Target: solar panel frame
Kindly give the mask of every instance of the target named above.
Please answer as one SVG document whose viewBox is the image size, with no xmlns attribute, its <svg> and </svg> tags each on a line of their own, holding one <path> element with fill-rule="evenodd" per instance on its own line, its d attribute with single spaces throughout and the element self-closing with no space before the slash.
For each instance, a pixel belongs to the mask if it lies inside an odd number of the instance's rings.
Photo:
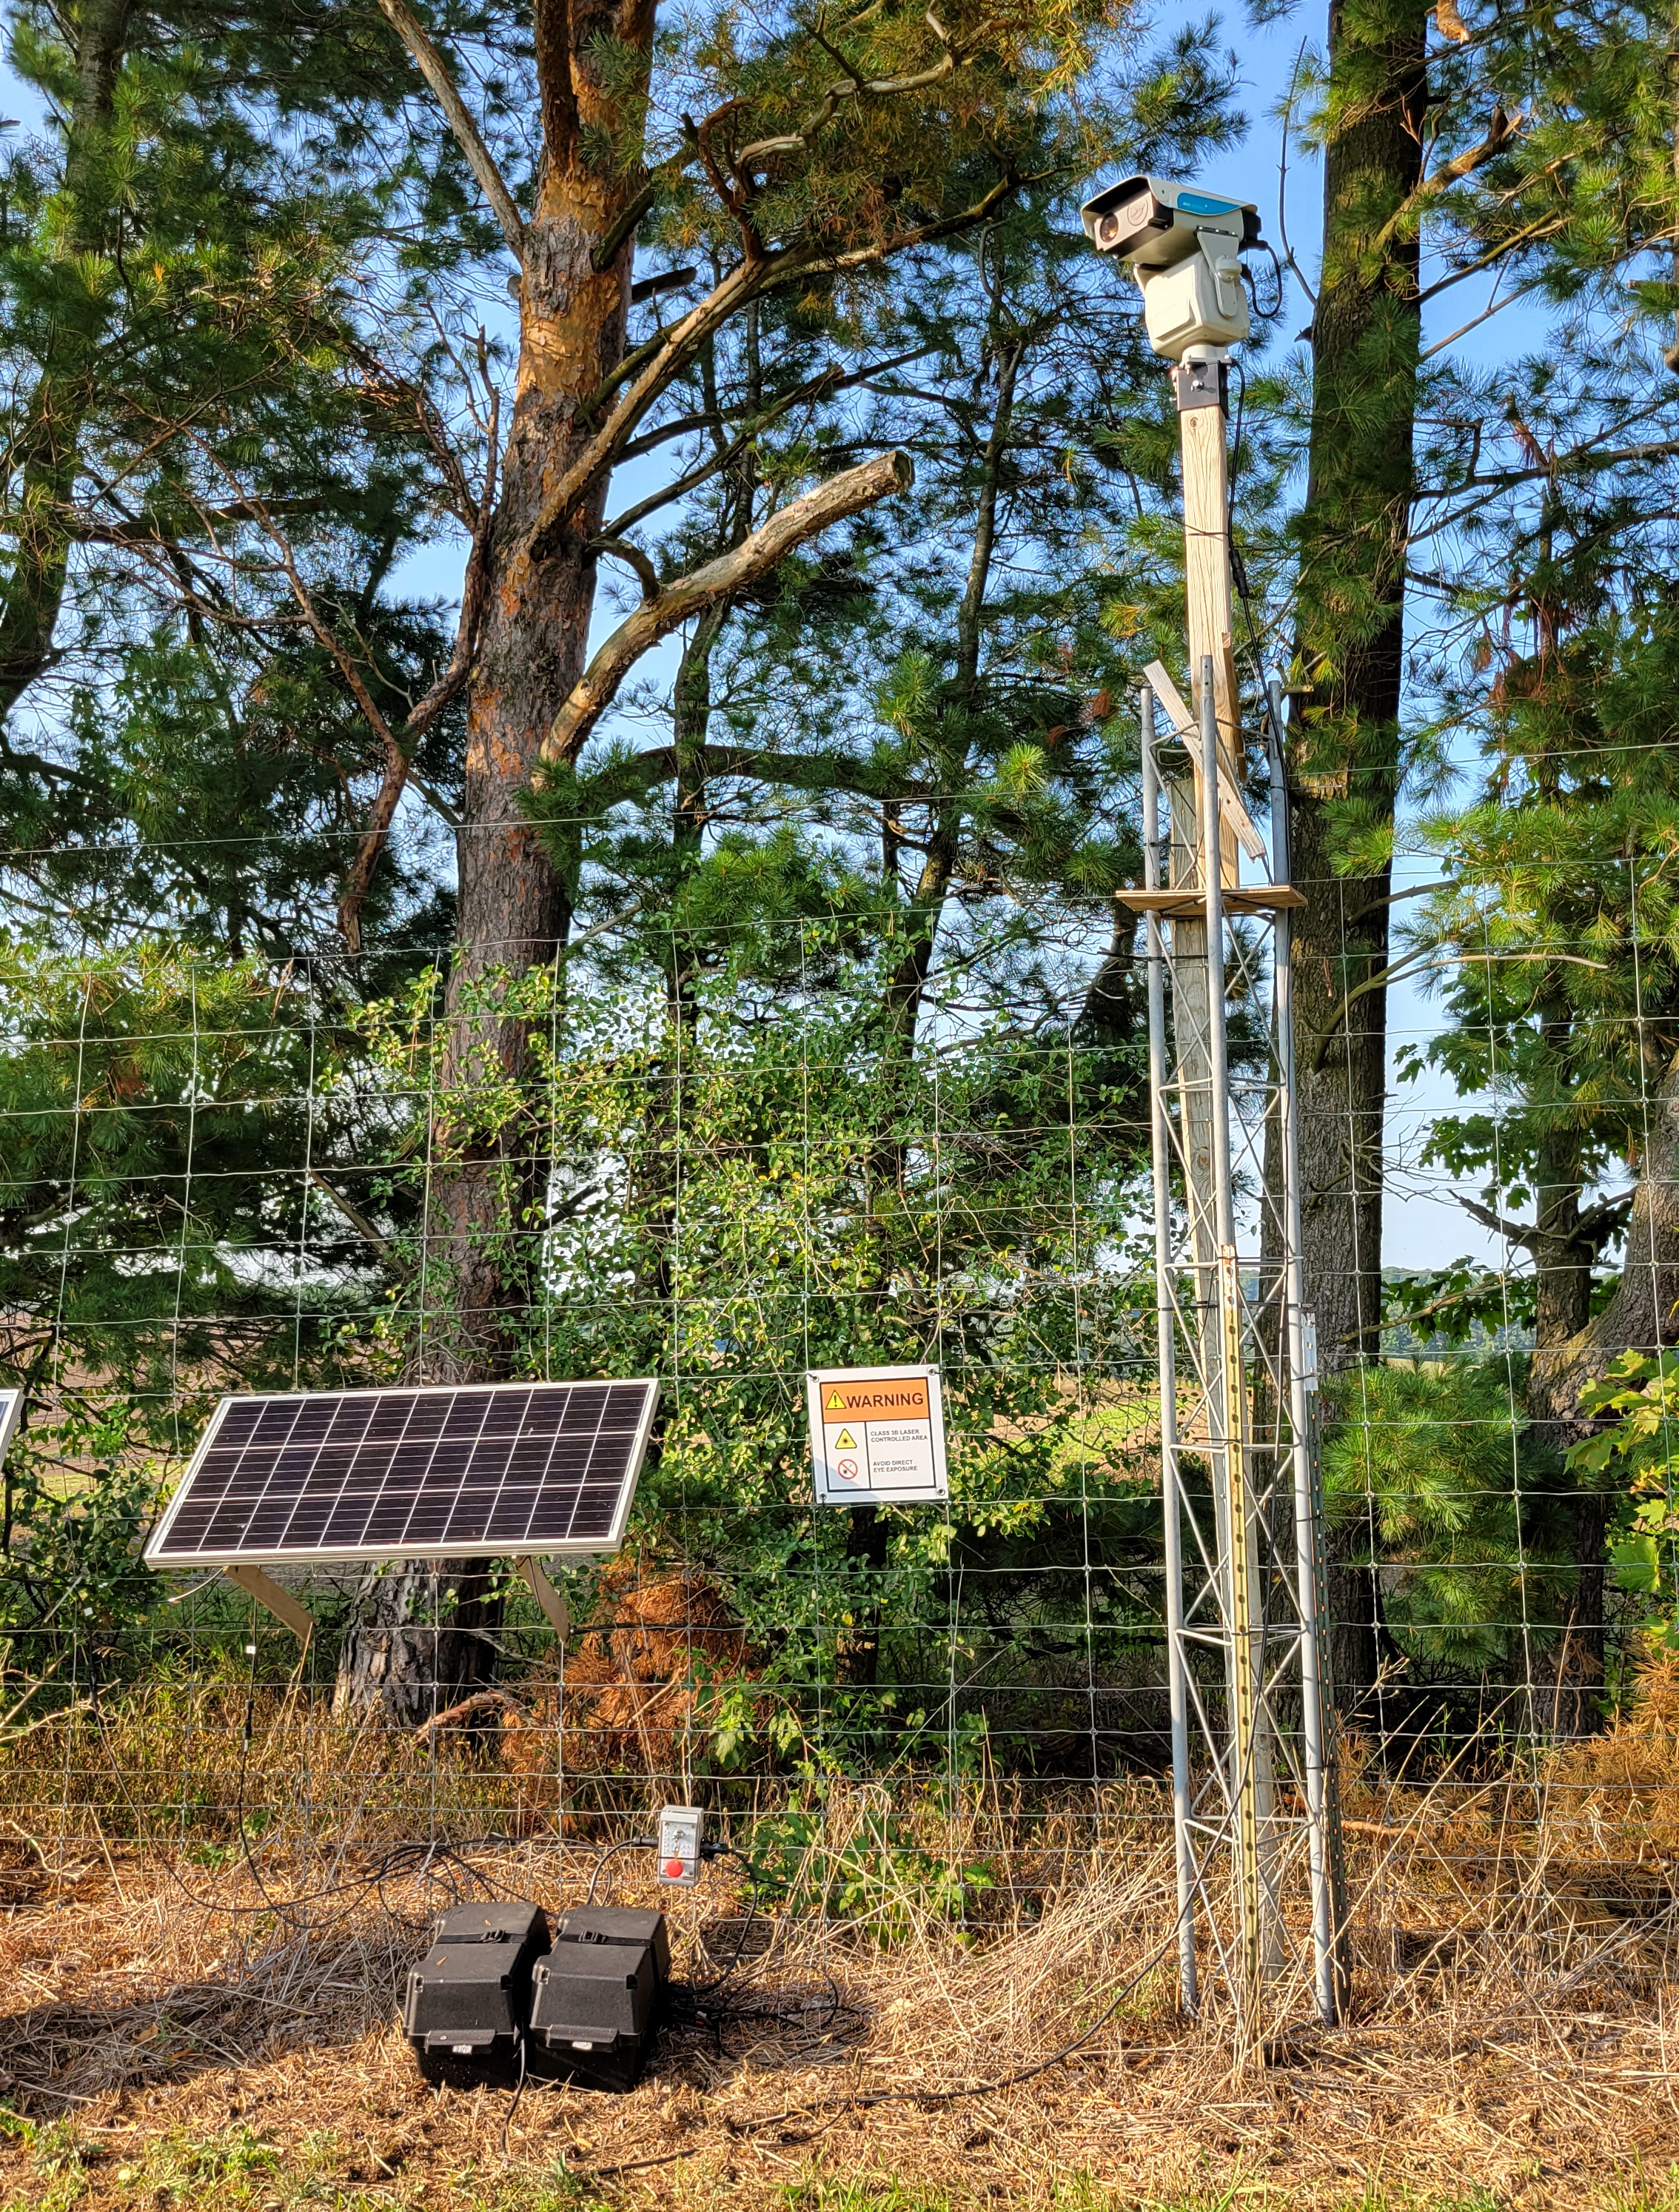
<svg viewBox="0 0 1679 2212">
<path fill-rule="evenodd" d="M 657 1411 L 658 1384 L 652 1377 L 573 1381 L 377 1387 L 339 1391 L 230 1395 L 218 1404 L 172 1497 L 144 1547 L 143 1559 L 152 1568 L 213 1569 L 233 1565 L 350 1564 L 478 1555 L 599 1558 L 620 1548 Z M 543 1492 L 574 1492 L 573 1511 L 584 1494 L 588 1455 L 571 1486 L 546 1480 L 573 1401 L 569 1396 L 546 1436 L 547 1456 L 541 1467 L 525 1466 L 517 1489 L 532 1499 L 525 1535 L 449 1531 L 464 1495 L 471 1447 L 487 1434 L 496 1407 L 539 1393 L 601 1394 L 590 1453 L 615 1390 L 639 1390 L 642 1396 L 607 1528 L 581 1535 L 556 1535 L 533 1525 Z M 387 1475 L 398 1446 L 408 1440 L 419 1401 L 436 1401 L 421 1417 L 433 1453 L 416 1479 L 387 1494 L 356 1457 L 380 1422 L 381 1408 L 406 1409 L 399 1429 L 374 1444 L 391 1446 L 382 1472 Z M 270 1409 L 295 1409 L 257 1490 L 240 1491 L 244 1536 L 211 1542 L 217 1518 L 235 1498 L 234 1482 Z M 327 1449 L 344 1455 L 344 1480 L 320 1520 L 321 1492 L 307 1498 L 310 1530 L 325 1541 L 295 1542 L 274 1525 L 283 1508 L 287 1532 L 307 1502 L 298 1476 L 313 1472 Z M 225 1486 L 206 1498 L 194 1498 L 195 1485 L 228 1429 L 244 1429 Z M 448 1434 L 450 1407 L 462 1401 L 489 1401 L 471 1437 Z M 332 1536 L 334 1514 L 352 1498 L 366 1506 L 359 1541 Z M 207 1510 L 199 1548 L 171 1544 L 180 1523 Z M 506 1467 L 495 1480 L 499 1503 L 523 1437 L 516 1430 Z M 285 1460 L 294 1454 L 290 1482 L 275 1485 Z M 428 1534 L 409 1533 L 423 1507 Z M 346 1407 L 345 1434 L 332 1436 Z M 263 1514 L 271 1489 L 274 1514 Z M 343 1486 L 356 1473 L 354 1493 Z M 358 1430 L 355 1414 L 367 1407 Z"/>
<path fill-rule="evenodd" d="M 3 1463 L 19 1423 L 22 1409 L 25 1393 L 20 1389 L 0 1389 L 0 1463 Z"/>
</svg>

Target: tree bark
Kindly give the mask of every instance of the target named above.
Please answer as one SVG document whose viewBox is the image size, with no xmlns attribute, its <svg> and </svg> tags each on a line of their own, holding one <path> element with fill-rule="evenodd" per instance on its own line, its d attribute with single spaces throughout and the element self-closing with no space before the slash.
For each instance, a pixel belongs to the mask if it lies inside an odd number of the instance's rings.
<svg viewBox="0 0 1679 2212">
<path fill-rule="evenodd" d="M 378 1719 L 394 1726 L 412 1727 L 433 1719 L 469 1688 L 493 1678 L 501 1607 L 491 1596 L 489 1563 L 416 1561 L 374 1571 L 363 1578 L 342 1652 L 334 1695 L 334 1716 L 348 1719 Z"/>
<path fill-rule="evenodd" d="M 1653 1090 L 1638 1140 L 1639 1176 L 1627 1226 L 1622 1273 L 1612 1299 L 1565 1344 L 1536 1359 L 1529 1403 L 1536 1418 L 1553 1425 L 1559 1443 L 1576 1441 L 1589 1427 L 1579 1413 L 1579 1396 L 1587 1383 L 1601 1376 L 1617 1356 L 1629 1349 L 1650 1353 L 1679 1343 L 1679 1061 L 1672 1059 Z"/>
<path fill-rule="evenodd" d="M 70 543 L 70 509 L 80 468 L 80 437 L 98 390 L 99 356 L 108 323 L 108 310 L 91 294 L 73 305 L 71 291 L 55 317 L 51 357 L 44 357 L 9 454 L 21 522 L 9 571 L 0 583 L 0 722 L 52 661 L 54 636 L 66 586 Z M 69 214 L 62 233 L 62 258 L 100 254 L 108 247 L 111 228 L 109 141 L 118 81 L 128 46 L 133 0 L 87 0 L 71 19 L 76 89 L 66 134 L 63 195 Z"/>
<path fill-rule="evenodd" d="M 656 0 L 625 0 L 586 11 L 558 0 L 537 0 L 534 25 L 544 152 L 537 201 L 523 239 L 520 354 L 514 410 L 487 565 L 486 605 L 468 691 L 467 750 L 458 855 L 457 945 L 447 989 L 441 1090 L 459 1109 L 435 1133 L 423 1278 L 437 1303 L 423 1317 L 417 1365 L 425 1380 L 490 1379 L 509 1371 L 526 1330 L 538 1258 L 546 1169 L 534 1116 L 518 1112 L 501 1125 L 473 1115 L 474 1100 L 522 1096 L 531 1073 L 529 1024 L 505 1006 L 505 981 L 554 963 L 569 932 L 575 888 L 551 866 L 522 803 L 544 735 L 584 670 L 606 481 L 601 474 L 532 546 L 551 489 L 587 444 L 591 426 L 582 410 L 624 356 L 635 234 L 617 221 L 642 186 L 637 166 L 611 161 L 605 144 L 648 83 Z M 337 1692 L 339 1710 L 423 1718 L 484 1679 L 491 1649 L 476 1632 L 484 1600 L 481 1564 L 451 1560 L 431 1571 L 390 1570 L 344 1648 Z M 438 1634 L 415 1625 L 420 1613 L 454 1624 Z M 593 258 L 617 229 L 617 245 L 597 270 Z M 616 76 L 616 99 L 601 79 L 608 58 Z"/>
<path fill-rule="evenodd" d="M 530 543 L 551 477 L 565 469 L 588 436 L 578 412 L 622 356 L 634 240 L 626 235 L 604 271 L 591 262 L 637 181 L 599 174 L 578 148 L 551 141 L 537 207 L 526 228 L 521 289 L 521 348 L 514 407 L 490 558 L 485 613 L 469 695 L 466 768 L 459 837 L 457 946 L 446 1006 L 445 1091 L 520 1091 L 529 1073 L 527 1024 L 501 1012 L 499 980 L 553 963 L 569 929 L 575 890 L 551 864 L 525 811 L 524 794 L 555 714 L 582 675 L 594 589 L 593 538 L 604 513 L 605 479 L 597 479 L 537 560 Z M 427 1367 L 489 1376 L 505 1372 L 514 1358 L 529 1295 L 544 1165 L 521 1118 L 510 1129 L 470 1128 L 434 1173 L 428 1258 L 449 1288 L 450 1321 L 428 1330 Z M 654 9 L 648 0 L 632 0 L 614 11 L 611 33 L 646 63 Z M 548 55 L 547 68 L 576 76 L 581 105 L 604 108 L 588 56 Z"/>
<path fill-rule="evenodd" d="M 1377 1353 L 1379 1342 L 1385 1064 L 1390 867 L 1338 875 L 1335 862 L 1340 816 L 1390 822 L 1398 788 L 1404 592 L 1419 348 L 1418 247 L 1414 229 L 1394 222 L 1420 183 L 1426 87 L 1426 13 L 1419 0 L 1379 0 L 1369 9 L 1333 0 L 1329 11 L 1329 114 L 1324 161 L 1324 252 L 1313 322 L 1314 377 L 1306 500 L 1302 518 L 1299 658 L 1310 692 L 1296 704 L 1290 816 L 1293 878 L 1307 901 L 1293 922 L 1305 1295 L 1316 1310 L 1322 1358 L 1329 1370 Z M 1329 1565 L 1337 1699 L 1350 1711 L 1367 1705 L 1375 1679 L 1378 1607 L 1368 1577 L 1343 1559 Z"/>
<path fill-rule="evenodd" d="M 1621 1279 L 1609 1304 L 1589 1320 L 1590 1267 L 1573 1271 L 1578 1281 L 1572 1306 L 1581 1324 L 1564 1340 L 1542 1340 L 1530 1367 L 1528 1406 L 1537 1434 L 1559 1455 L 1591 1425 L 1578 1412 L 1580 1392 L 1625 1351 L 1652 1352 L 1679 1343 L 1679 1058 L 1674 1059 L 1654 1090 L 1639 1139 L 1638 1181 L 1627 1227 Z M 1605 1490 L 1580 1492 L 1571 1505 L 1573 1551 L 1579 1573 L 1556 1680 L 1543 1686 L 1554 1732 L 1576 1735 L 1598 1724 L 1601 1704 L 1593 1686 L 1603 1680 L 1606 1654 L 1607 1539 L 1612 1502 Z"/>
<path fill-rule="evenodd" d="M 1348 876 L 1335 872 L 1337 817 L 1354 807 L 1362 819 L 1391 820 L 1397 787 L 1404 590 L 1420 325 L 1417 237 L 1391 222 L 1420 183 L 1426 77 L 1426 12 L 1414 0 L 1384 0 L 1373 9 L 1332 0 L 1329 26 L 1333 126 L 1325 149 L 1324 254 L 1313 325 L 1314 381 L 1303 536 L 1299 653 L 1311 692 L 1296 720 L 1291 831 L 1294 882 L 1308 900 L 1293 924 L 1306 1291 L 1317 1311 L 1320 1346 L 1331 1367 L 1376 1352 L 1379 1327 L 1387 993 L 1378 979 L 1388 963 L 1390 868 Z"/>
</svg>

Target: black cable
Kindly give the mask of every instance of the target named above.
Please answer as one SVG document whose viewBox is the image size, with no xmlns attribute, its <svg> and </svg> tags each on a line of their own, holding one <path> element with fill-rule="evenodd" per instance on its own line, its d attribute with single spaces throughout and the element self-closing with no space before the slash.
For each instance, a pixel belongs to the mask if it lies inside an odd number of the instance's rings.
<svg viewBox="0 0 1679 2212">
<path fill-rule="evenodd" d="M 1276 297 L 1270 309 L 1262 309 L 1258 303 L 1256 285 L 1250 271 L 1244 263 L 1241 265 L 1241 274 L 1252 305 L 1255 319 L 1264 322 L 1281 313 L 1287 295 L 1281 262 L 1274 248 L 1262 239 L 1256 242 L 1270 256 L 1276 287 Z"/>
<path fill-rule="evenodd" d="M 750 1905 L 737 1936 L 734 1952 L 727 1966 L 709 1982 L 682 1991 L 684 2001 L 689 2002 L 704 1996 L 722 1987 L 734 1973 L 741 1961 L 748 1935 L 757 1917 L 760 1894 L 760 1878 L 749 1856 L 728 1844 L 702 1845 L 702 1857 L 713 1859 L 726 1856 L 739 1860 L 745 1869 L 750 1888 Z"/>
<path fill-rule="evenodd" d="M 946 2090 L 912 2089 L 879 2092 L 836 2102 L 830 2119 L 806 2135 L 778 2139 L 796 2145 L 811 2141 L 851 2112 L 895 2102 L 949 2104 L 968 2098 L 991 2094 L 1037 2077 L 1071 2057 L 1098 2033 L 1172 1948 L 1189 1905 L 1187 1900 L 1177 1914 L 1171 1932 L 1126 1984 L 1122 1984 L 1100 2014 L 1081 2033 L 1043 2060 L 995 2080 Z M 573 2172 L 598 2179 L 671 2163 L 698 2154 L 708 2146 L 699 2142 L 689 2148 L 640 2160 L 623 2162 L 606 2166 L 569 2168 Z M 759 2134 L 784 2123 L 793 2116 L 783 2113 L 758 2124 L 734 2122 L 732 2131 L 736 2136 Z"/>
<path fill-rule="evenodd" d="M 503 2121 L 501 2134 L 501 2154 L 505 2164 L 510 2159 L 509 2139 L 511 2127 L 520 2101 L 527 2076 L 527 2036 L 522 2030 L 519 2035 L 519 2073 L 514 2092 Z"/>
<path fill-rule="evenodd" d="M 586 1906 L 594 1903 L 596 1887 L 602 1872 L 611 1859 L 622 1851 L 636 1849 L 658 1850 L 657 1838 L 634 1837 L 624 1839 L 606 1848 L 593 1869 L 585 1901 Z"/>
</svg>

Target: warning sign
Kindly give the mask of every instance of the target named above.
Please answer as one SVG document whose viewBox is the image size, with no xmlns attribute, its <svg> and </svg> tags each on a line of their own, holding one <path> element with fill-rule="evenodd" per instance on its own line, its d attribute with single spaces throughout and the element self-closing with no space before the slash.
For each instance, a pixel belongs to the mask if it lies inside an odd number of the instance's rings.
<svg viewBox="0 0 1679 2212">
<path fill-rule="evenodd" d="M 806 1376 L 817 1502 L 840 1504 L 940 1499 L 948 1495 L 940 1376 L 931 1367 L 815 1371 Z"/>
</svg>

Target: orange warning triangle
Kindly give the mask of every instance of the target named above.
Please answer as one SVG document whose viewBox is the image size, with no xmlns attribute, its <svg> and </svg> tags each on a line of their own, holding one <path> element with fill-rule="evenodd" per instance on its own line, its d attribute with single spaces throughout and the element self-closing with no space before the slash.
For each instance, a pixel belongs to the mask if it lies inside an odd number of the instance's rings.
<svg viewBox="0 0 1679 2212">
<path fill-rule="evenodd" d="M 843 1393 L 836 1389 L 833 1392 L 828 1402 L 828 1411 L 843 1411 L 845 1401 Z"/>
</svg>

